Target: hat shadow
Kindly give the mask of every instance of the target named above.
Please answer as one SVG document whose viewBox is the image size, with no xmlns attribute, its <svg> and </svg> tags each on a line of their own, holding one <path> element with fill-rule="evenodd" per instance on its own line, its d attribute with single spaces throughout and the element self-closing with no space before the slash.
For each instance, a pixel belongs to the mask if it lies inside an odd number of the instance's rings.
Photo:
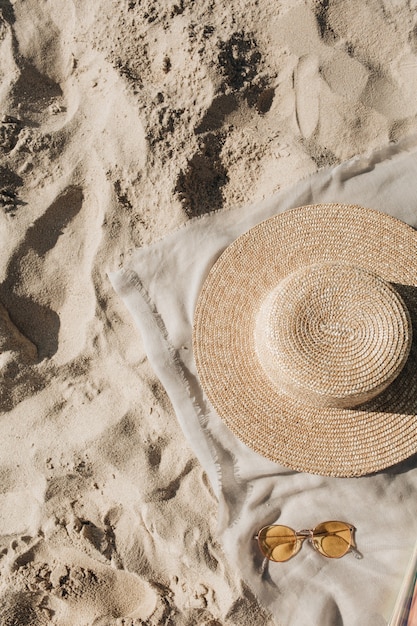
<svg viewBox="0 0 417 626">
<path fill-rule="evenodd" d="M 410 353 L 406 362 L 403 368 L 399 374 L 390 384 L 387 388 L 374 398 L 356 407 L 357 411 L 385 413 L 389 414 L 396 413 L 400 415 L 417 415 L 417 287 L 395 283 L 391 283 L 403 300 L 406 306 L 410 316 L 412 331 L 412 339 Z"/>
<path fill-rule="evenodd" d="M 417 468 L 417 451 L 416 453 L 400 462 L 374 473 L 377 474 L 386 474 L 392 476 L 405 473 Z"/>
<path fill-rule="evenodd" d="M 403 370 L 398 377 L 398 382 L 403 389 L 407 391 L 407 403 L 400 412 L 405 415 L 415 415 L 417 420 L 417 287 L 412 285 L 395 283 L 391 284 L 397 291 L 403 300 L 410 315 L 412 330 L 412 341 L 410 353 L 407 361 Z"/>
<path fill-rule="evenodd" d="M 376 412 L 391 414 L 395 413 L 401 415 L 411 416 L 415 415 L 417 420 L 417 287 L 410 285 L 391 283 L 402 298 L 406 306 L 410 316 L 412 331 L 412 342 L 409 356 L 402 370 L 390 385 L 376 397 L 356 407 L 356 410 L 366 412 Z"/>
<path fill-rule="evenodd" d="M 417 328 L 417 286 L 399 283 L 391 283 L 392 287 L 398 292 L 404 301 L 409 312 L 411 318 L 413 329 Z"/>
<path fill-rule="evenodd" d="M 403 300 L 409 313 L 412 327 L 412 342 L 409 356 L 403 369 L 395 380 L 376 398 L 357 407 L 356 410 L 365 412 L 376 411 L 389 415 L 394 413 L 406 416 L 416 416 L 417 422 L 417 287 L 405 284 L 391 283 Z M 417 448 L 414 454 L 400 462 L 377 472 L 393 475 L 404 473 L 417 467 Z"/>
</svg>

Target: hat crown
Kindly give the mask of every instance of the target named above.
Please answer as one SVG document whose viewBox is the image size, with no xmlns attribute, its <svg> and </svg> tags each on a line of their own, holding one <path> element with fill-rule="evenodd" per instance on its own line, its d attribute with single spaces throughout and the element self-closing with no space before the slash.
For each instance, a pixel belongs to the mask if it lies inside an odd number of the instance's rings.
<svg viewBox="0 0 417 626">
<path fill-rule="evenodd" d="M 380 393 L 398 376 L 406 361 L 411 347 L 412 335 L 410 316 L 401 297 L 392 285 L 375 274 L 360 267 L 339 263 L 320 263 L 299 269 L 286 277 L 267 296 L 260 307 L 255 326 L 255 347 L 260 364 L 271 381 L 277 389 L 300 401 L 319 407 L 350 408 L 370 400 Z"/>
</svg>

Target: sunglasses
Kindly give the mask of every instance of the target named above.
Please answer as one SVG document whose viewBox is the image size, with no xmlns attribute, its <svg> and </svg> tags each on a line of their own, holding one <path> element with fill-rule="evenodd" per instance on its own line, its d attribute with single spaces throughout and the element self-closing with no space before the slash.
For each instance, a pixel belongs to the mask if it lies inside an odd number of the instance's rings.
<svg viewBox="0 0 417 626">
<path fill-rule="evenodd" d="M 318 525 L 313 529 L 307 529 L 296 531 L 284 525 L 271 525 L 263 527 L 256 536 L 260 550 L 265 557 L 275 562 L 285 562 L 298 553 L 307 538 L 313 548 L 325 557 L 332 558 L 338 558 L 342 557 L 351 550 L 355 553 L 354 536 L 355 527 L 345 522 L 337 521 L 326 521 Z"/>
</svg>

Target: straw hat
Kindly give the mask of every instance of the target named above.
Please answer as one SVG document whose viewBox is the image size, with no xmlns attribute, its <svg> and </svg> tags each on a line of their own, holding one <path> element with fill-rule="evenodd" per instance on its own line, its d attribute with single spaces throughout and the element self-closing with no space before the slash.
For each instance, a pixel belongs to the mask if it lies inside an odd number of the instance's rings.
<svg viewBox="0 0 417 626">
<path fill-rule="evenodd" d="M 267 458 L 296 470 L 332 476 L 355 476 L 371 473 L 399 462 L 417 452 L 417 355 L 412 337 L 417 317 L 417 232 L 402 222 L 379 212 L 354 205 L 320 204 L 293 209 L 262 222 L 241 236 L 224 251 L 211 270 L 203 286 L 195 312 L 193 342 L 197 368 L 202 386 L 212 404 L 230 429 L 248 446 Z"/>
</svg>

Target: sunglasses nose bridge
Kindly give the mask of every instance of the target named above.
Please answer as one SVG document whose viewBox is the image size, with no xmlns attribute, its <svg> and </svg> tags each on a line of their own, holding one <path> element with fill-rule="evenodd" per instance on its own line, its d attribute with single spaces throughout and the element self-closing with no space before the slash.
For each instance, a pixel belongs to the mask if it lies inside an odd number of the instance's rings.
<svg viewBox="0 0 417 626">
<path fill-rule="evenodd" d="M 313 536 L 313 531 L 309 529 L 303 529 L 299 531 L 294 532 L 297 538 L 302 544 L 307 538 L 310 542 L 311 541 Z"/>
</svg>

